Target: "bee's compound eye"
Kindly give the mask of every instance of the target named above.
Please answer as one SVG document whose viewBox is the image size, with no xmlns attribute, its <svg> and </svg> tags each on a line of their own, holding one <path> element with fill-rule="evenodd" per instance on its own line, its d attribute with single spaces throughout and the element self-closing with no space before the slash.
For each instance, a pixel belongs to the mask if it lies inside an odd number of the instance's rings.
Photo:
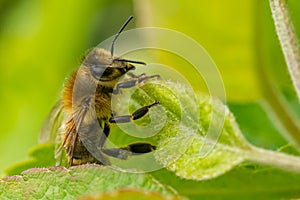
<svg viewBox="0 0 300 200">
<path fill-rule="evenodd" d="M 91 65 L 90 68 L 92 74 L 95 78 L 100 79 L 104 72 L 106 68 L 107 67 L 101 66 Z"/>
</svg>

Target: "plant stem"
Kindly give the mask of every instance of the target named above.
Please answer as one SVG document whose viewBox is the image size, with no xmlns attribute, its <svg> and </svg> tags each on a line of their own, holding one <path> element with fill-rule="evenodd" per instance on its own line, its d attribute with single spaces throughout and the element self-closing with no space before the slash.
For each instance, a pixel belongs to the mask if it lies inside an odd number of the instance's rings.
<svg viewBox="0 0 300 200">
<path fill-rule="evenodd" d="M 280 43 L 288 68 L 291 77 L 296 91 L 300 102 L 300 60 L 299 47 L 296 34 L 295 35 L 294 27 L 291 20 L 285 0 L 270 0 L 270 6 L 276 30 L 277 35 L 279 39 Z"/>
<path fill-rule="evenodd" d="M 265 58 L 266 54 L 261 45 L 264 44 L 264 39 L 263 32 L 265 24 L 261 20 L 262 13 L 266 11 L 262 9 L 261 5 L 259 10 L 260 14 L 254 15 L 256 16 L 255 25 L 255 40 L 256 38 L 255 47 L 255 53 L 257 72 L 257 76 L 261 87 L 262 93 L 266 102 L 263 106 L 267 111 L 268 115 L 272 120 L 278 129 L 289 142 L 294 145 L 294 146 L 300 153 L 300 127 L 294 117 L 290 112 L 287 107 L 286 103 L 280 94 L 280 93 L 274 84 L 271 80 L 267 67 L 268 64 Z"/>
<path fill-rule="evenodd" d="M 300 174 L 300 157 L 290 155 L 283 153 L 273 151 L 260 148 L 252 146 L 250 151 L 246 155 L 246 160 L 251 161 L 259 164 L 266 165 L 287 171 L 298 173 Z"/>
</svg>

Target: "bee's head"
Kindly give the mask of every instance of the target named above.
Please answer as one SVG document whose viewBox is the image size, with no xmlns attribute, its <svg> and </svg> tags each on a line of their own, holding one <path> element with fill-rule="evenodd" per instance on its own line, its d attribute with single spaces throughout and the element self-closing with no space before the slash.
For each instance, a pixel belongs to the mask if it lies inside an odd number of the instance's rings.
<svg viewBox="0 0 300 200">
<path fill-rule="evenodd" d="M 136 61 L 124 59 L 117 57 L 112 57 L 110 52 L 100 48 L 94 48 L 86 55 L 83 61 L 83 64 L 88 67 L 90 71 L 92 76 L 96 79 L 102 81 L 111 81 L 119 78 L 123 75 L 127 73 L 128 71 L 136 69 L 133 63 L 145 65 L 145 63 L 140 61 Z"/>
<path fill-rule="evenodd" d="M 111 49 L 111 51 L 109 52 L 103 49 L 97 48 L 92 49 L 85 57 L 83 62 L 85 66 L 88 66 L 93 77 L 98 80 L 103 81 L 110 81 L 118 79 L 120 77 L 129 71 L 135 69 L 135 67 L 132 63 L 146 65 L 146 63 L 139 61 L 129 60 L 114 56 L 114 44 L 117 39 L 126 26 L 133 18 L 131 15 L 127 20 L 122 26 L 114 38 L 112 42 Z"/>
</svg>

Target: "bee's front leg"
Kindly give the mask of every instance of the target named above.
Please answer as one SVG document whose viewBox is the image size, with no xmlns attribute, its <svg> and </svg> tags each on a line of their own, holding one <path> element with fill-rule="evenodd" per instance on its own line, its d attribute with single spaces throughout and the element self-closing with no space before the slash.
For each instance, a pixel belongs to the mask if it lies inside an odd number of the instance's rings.
<svg viewBox="0 0 300 200">
<path fill-rule="evenodd" d="M 134 73 L 129 72 L 126 74 L 132 78 L 139 78 L 145 76 L 147 75 L 144 73 L 143 73 L 139 75 L 135 75 Z"/>
<path fill-rule="evenodd" d="M 160 76 L 158 75 L 147 76 L 144 72 L 143 74 L 137 76 L 131 73 L 127 74 L 134 79 L 132 79 L 124 82 L 119 83 L 116 85 L 116 89 L 112 92 L 115 94 L 119 94 L 121 88 L 130 88 L 135 86 L 144 81 L 148 79 L 155 78 L 160 78 Z"/>
</svg>

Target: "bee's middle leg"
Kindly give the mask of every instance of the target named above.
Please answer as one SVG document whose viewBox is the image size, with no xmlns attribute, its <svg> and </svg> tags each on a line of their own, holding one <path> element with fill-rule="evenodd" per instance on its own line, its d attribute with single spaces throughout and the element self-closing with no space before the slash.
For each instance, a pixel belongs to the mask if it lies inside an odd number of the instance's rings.
<svg viewBox="0 0 300 200">
<path fill-rule="evenodd" d="M 133 120 L 139 119 L 140 118 L 146 115 L 151 107 L 152 107 L 159 104 L 159 102 L 157 101 L 149 105 L 145 106 L 142 107 L 134 112 L 130 115 L 116 116 L 111 117 L 109 120 L 110 123 L 127 123 Z"/>
<path fill-rule="evenodd" d="M 106 141 L 108 137 L 110 132 L 110 128 L 108 123 L 104 123 L 103 133 L 105 134 L 102 134 L 100 141 L 100 148 L 103 148 Z"/>
</svg>

